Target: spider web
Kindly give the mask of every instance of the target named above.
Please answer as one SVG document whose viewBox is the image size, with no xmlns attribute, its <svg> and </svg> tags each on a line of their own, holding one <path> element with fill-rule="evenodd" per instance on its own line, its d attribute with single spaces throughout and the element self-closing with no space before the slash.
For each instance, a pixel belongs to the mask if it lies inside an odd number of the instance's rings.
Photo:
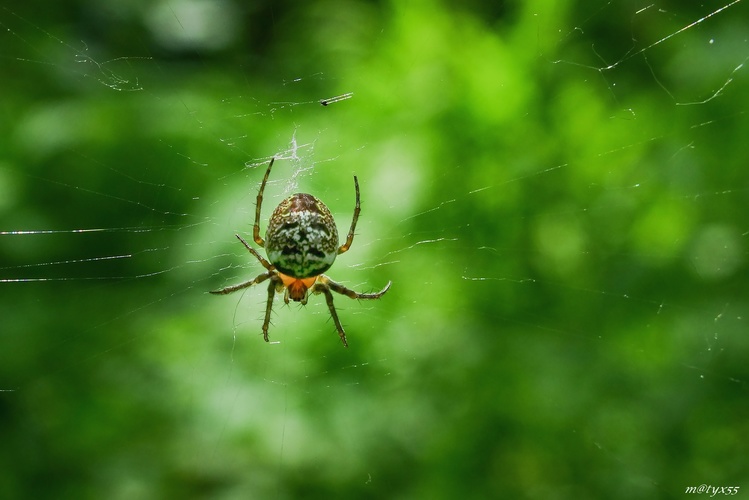
<svg viewBox="0 0 749 500">
<path fill-rule="evenodd" d="M 449 10 L 439 5 L 376 7 L 350 3 L 284 10 L 195 1 L 157 4 L 151 9 L 88 7 L 73 20 L 16 9 L 0 9 L 5 126 L 0 167 L 0 289 L 3 312 L 0 372 L 3 455 L 0 492 L 9 497 L 58 492 L 113 497 L 194 495 L 196 491 L 220 497 L 387 496 L 673 497 L 701 484 L 740 486 L 746 477 L 747 308 L 746 139 L 747 135 L 746 3 L 739 0 L 708 6 L 608 2 L 596 8 L 537 6 Z M 251 236 L 257 188 L 271 156 L 277 160 L 264 197 L 262 231 L 274 206 L 291 192 L 310 192 L 327 203 L 344 235 L 353 215 L 353 174 L 361 184 L 362 211 L 353 245 L 326 274 L 357 291 L 376 291 L 392 279 L 392 289 L 378 302 L 334 298 L 351 347 L 342 348 L 322 297 L 312 297 L 306 308 L 276 299 L 268 345 L 261 340 L 265 285 L 218 298 L 206 292 L 256 276 L 263 269 L 233 235 Z M 293 34 L 312 43 L 302 51 L 286 39 Z"/>
</svg>

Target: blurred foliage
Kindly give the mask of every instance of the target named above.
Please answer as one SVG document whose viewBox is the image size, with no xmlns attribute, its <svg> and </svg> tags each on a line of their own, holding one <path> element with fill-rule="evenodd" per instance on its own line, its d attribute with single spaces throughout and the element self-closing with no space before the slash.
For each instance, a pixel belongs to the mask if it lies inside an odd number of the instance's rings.
<svg viewBox="0 0 749 500">
<path fill-rule="evenodd" d="M 670 3 L 638 7 L 629 2 L 463 2 L 244 2 L 189 0 L 150 3 L 133 1 L 32 3 L 0 8 L 0 232 L 46 230 L 50 234 L 1 234 L 0 433 L 0 497 L 109 498 L 674 498 L 700 483 L 747 488 L 748 335 L 746 211 L 748 108 L 746 1 L 706 19 L 718 6 Z M 352 348 L 342 349 L 319 296 L 302 309 L 276 304 L 269 346 L 258 336 L 265 289 L 230 298 L 208 297 L 205 292 L 260 272 L 232 234 L 250 231 L 255 193 L 266 159 L 279 153 L 264 214 L 288 187 L 322 193 L 343 228 L 350 218 L 353 173 L 362 183 L 363 212 L 351 252 L 339 258 L 329 275 L 359 289 L 376 289 L 392 278 L 394 288 L 377 303 L 348 303 L 337 297 Z M 324 107 L 317 101 L 348 92 L 355 97 Z"/>
</svg>

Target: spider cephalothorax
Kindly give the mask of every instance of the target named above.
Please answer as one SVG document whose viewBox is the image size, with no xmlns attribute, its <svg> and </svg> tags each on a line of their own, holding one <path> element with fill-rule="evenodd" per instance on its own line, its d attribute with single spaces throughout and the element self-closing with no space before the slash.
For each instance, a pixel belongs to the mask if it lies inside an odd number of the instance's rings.
<svg viewBox="0 0 749 500">
<path fill-rule="evenodd" d="M 339 246 L 338 231 L 329 209 L 317 197 L 302 193 L 293 195 L 282 201 L 274 211 L 269 222 L 265 240 L 260 235 L 259 223 L 264 189 L 275 160 L 271 159 L 261 184 L 257 199 L 253 237 L 258 245 L 266 248 L 269 261 L 265 259 L 238 234 L 236 236 L 267 270 L 252 280 L 211 292 L 215 294 L 227 294 L 269 280 L 267 305 L 262 329 L 265 342 L 269 342 L 268 331 L 273 298 L 276 292 L 284 291 L 284 299 L 287 304 L 289 299 L 306 304 L 310 292 L 316 294 L 323 293 L 343 345 L 348 347 L 345 333 L 334 306 L 331 290 L 354 299 L 378 299 L 388 291 L 391 281 L 380 292 L 368 294 L 357 293 L 333 281 L 322 273 L 331 267 L 337 255 L 346 252 L 352 244 L 356 225 L 360 212 L 360 200 L 358 180 L 354 175 L 356 201 L 352 223 L 345 243 Z"/>
</svg>

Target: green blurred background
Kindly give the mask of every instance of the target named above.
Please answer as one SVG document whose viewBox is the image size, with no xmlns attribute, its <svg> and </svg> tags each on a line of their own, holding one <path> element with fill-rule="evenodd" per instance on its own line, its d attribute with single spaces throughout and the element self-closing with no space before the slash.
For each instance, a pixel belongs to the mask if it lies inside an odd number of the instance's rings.
<svg viewBox="0 0 749 500">
<path fill-rule="evenodd" d="M 254 2 L 194 0 L 133 1 L 27 3 L 0 8 L 0 482 L 1 498 L 681 498 L 689 485 L 739 486 L 749 493 L 749 368 L 747 221 L 749 105 L 747 2 L 686 6 L 681 2 L 463 2 Z M 391 291 L 377 303 L 335 298 L 352 347 L 342 348 L 321 296 L 302 308 L 276 301 L 268 345 L 260 335 L 266 287 L 218 298 L 206 292 L 257 275 L 261 268 L 232 235 L 250 233 L 257 189 L 269 157 L 278 157 L 266 195 L 262 225 L 281 197 L 298 190 L 315 194 L 329 205 L 344 235 L 353 209 L 352 174 L 360 178 L 363 209 L 353 247 L 327 274 L 359 291 L 373 291 L 392 279 Z M 354 97 L 323 107 L 318 100 L 352 92 Z"/>
</svg>

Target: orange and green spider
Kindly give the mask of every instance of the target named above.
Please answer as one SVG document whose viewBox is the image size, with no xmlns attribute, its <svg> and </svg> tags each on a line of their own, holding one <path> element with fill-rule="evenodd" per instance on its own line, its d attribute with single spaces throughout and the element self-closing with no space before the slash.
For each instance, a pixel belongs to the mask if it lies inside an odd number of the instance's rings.
<svg viewBox="0 0 749 500">
<path fill-rule="evenodd" d="M 338 255 L 348 251 L 352 244 L 356 225 L 361 210 L 358 178 L 354 176 L 356 200 L 352 222 L 345 243 L 339 246 L 339 237 L 335 222 L 330 211 L 324 203 L 314 196 L 304 193 L 294 194 L 281 202 L 272 213 L 264 240 L 260 233 L 260 218 L 264 190 L 275 159 L 272 158 L 264 175 L 257 197 L 253 235 L 254 241 L 261 247 L 266 248 L 267 261 L 237 233 L 236 237 L 267 271 L 248 281 L 210 292 L 214 294 L 228 294 L 269 280 L 267 304 L 262 329 L 264 340 L 269 341 L 268 330 L 274 294 L 283 291 L 285 304 L 289 304 L 289 299 L 306 304 L 310 293 L 324 294 L 332 318 L 343 345 L 348 348 L 347 338 L 334 306 L 332 291 L 354 299 L 378 299 L 388 291 L 391 285 L 390 280 L 382 290 L 376 293 L 358 293 L 332 280 L 322 273 L 330 268 Z"/>
</svg>

